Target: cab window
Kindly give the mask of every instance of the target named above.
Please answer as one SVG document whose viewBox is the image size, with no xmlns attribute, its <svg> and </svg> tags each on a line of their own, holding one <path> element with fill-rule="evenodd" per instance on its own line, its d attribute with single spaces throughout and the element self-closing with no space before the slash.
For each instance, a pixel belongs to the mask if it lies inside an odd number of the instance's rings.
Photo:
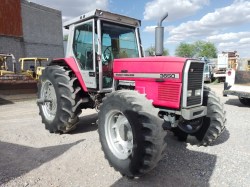
<svg viewBox="0 0 250 187">
<path fill-rule="evenodd" d="M 73 45 L 73 51 L 76 58 L 82 70 L 93 70 L 94 65 L 93 56 L 94 58 L 93 49 L 93 21 L 80 25 L 75 28 L 74 38 Z"/>
</svg>

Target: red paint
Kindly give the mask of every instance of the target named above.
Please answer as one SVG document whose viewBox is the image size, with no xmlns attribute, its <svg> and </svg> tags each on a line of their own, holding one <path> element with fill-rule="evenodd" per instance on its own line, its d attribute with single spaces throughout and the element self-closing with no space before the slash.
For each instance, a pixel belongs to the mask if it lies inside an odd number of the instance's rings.
<svg viewBox="0 0 250 187">
<path fill-rule="evenodd" d="M 21 12 L 21 1 L 19 0 L 1 0 L 0 3 L 0 35 L 14 36 L 18 37 L 22 37 L 23 35 L 22 21 Z"/>
<path fill-rule="evenodd" d="M 156 74 L 159 73 L 178 73 L 180 78 L 174 79 L 164 79 L 164 82 L 156 82 L 156 78 L 146 78 L 124 77 L 113 77 L 117 80 L 135 80 L 135 89 L 142 94 L 146 94 L 147 99 L 153 100 L 153 106 L 172 108 L 173 109 L 179 109 L 181 100 L 182 82 L 182 74 L 186 58 L 168 57 L 148 57 L 144 58 L 138 58 L 116 59 L 114 61 L 114 66 L 113 73 L 120 73 L 124 71 L 127 73 L 144 73 L 148 74 L 152 73 Z M 60 59 L 56 59 L 52 62 L 66 62 L 75 74 L 79 81 L 84 91 L 87 91 L 85 84 L 74 58 L 64 58 Z"/>
<path fill-rule="evenodd" d="M 127 70 L 127 73 L 179 73 L 179 79 L 173 79 L 169 81 L 173 82 L 181 82 L 182 80 L 182 71 L 184 64 L 184 63 L 187 59 L 186 58 L 172 57 L 146 57 L 144 58 L 135 58 L 119 59 L 115 59 L 114 62 L 114 73 L 120 73 L 124 70 Z M 118 78 L 120 79 L 129 80 L 126 78 Z M 145 79 L 139 78 L 137 80 L 143 80 Z"/>
<path fill-rule="evenodd" d="M 79 81 L 82 88 L 86 93 L 88 91 L 85 84 L 80 71 L 74 58 L 70 57 L 71 58 L 65 58 L 53 59 L 52 63 L 54 62 L 58 62 L 60 63 L 65 62 L 72 70 L 75 74 L 78 80 Z"/>
<path fill-rule="evenodd" d="M 170 57 L 148 57 L 144 58 L 138 58 L 116 59 L 114 61 L 114 73 L 121 73 L 125 71 L 128 73 L 148 73 L 146 74 L 155 73 L 179 73 L 179 79 L 167 79 L 163 82 L 156 82 L 156 78 L 147 78 L 125 77 L 113 77 L 117 80 L 135 80 L 135 88 L 138 92 L 142 94 L 146 94 L 146 98 L 153 100 L 153 105 L 176 109 L 180 107 L 181 96 L 182 84 L 182 74 L 184 65 L 187 60 L 186 58 Z"/>
<path fill-rule="evenodd" d="M 150 81 L 151 82 L 145 81 L 136 81 L 136 85 L 135 88 L 138 92 L 142 94 L 146 94 L 146 96 L 149 100 L 153 100 L 153 105 L 157 106 L 161 106 L 176 109 L 178 109 L 180 105 L 180 101 L 181 93 L 182 83 L 175 83 L 167 82 L 161 83 Z"/>
</svg>

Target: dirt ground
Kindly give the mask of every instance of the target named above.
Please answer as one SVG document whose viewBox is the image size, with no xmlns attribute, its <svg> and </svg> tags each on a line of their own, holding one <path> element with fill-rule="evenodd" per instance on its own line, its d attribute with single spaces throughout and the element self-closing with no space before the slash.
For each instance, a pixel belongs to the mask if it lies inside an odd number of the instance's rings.
<svg viewBox="0 0 250 187">
<path fill-rule="evenodd" d="M 214 145 L 207 147 L 201 147 L 193 146 L 177 141 L 175 137 L 169 132 L 167 140 L 168 145 L 163 158 L 155 169 L 148 174 L 138 179 L 130 180 L 123 178 L 120 174 L 110 167 L 104 157 L 99 140 L 96 123 L 97 113 L 93 110 L 83 110 L 78 128 L 71 133 L 62 135 L 54 134 L 50 134 L 44 127 L 38 114 L 38 110 L 35 99 L 31 99 L 23 102 L 11 102 L 2 100 L 0 107 L 0 186 L 68 186 L 111 186 L 115 187 L 122 186 L 238 186 L 250 186 L 250 180 L 250 108 L 242 105 L 235 96 L 222 97 L 223 84 L 209 85 L 220 96 L 225 108 L 227 112 L 227 128 Z"/>
</svg>

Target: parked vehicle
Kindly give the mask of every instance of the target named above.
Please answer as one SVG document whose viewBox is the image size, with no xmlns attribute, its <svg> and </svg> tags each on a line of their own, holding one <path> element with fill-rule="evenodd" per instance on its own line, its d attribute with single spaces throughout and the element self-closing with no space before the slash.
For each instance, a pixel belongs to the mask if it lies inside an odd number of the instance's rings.
<svg viewBox="0 0 250 187">
<path fill-rule="evenodd" d="M 2 76 L 6 74 L 12 74 L 16 73 L 16 62 L 15 58 L 13 54 L 5 54 L 1 53 L 3 54 L 0 53 L 0 76 Z M 10 69 L 7 64 L 7 60 L 10 59 L 12 62 L 12 72 Z"/>
<path fill-rule="evenodd" d="M 31 76 L 24 74 L 17 70 L 15 56 L 12 54 L 0 54 L 0 94 L 3 95 L 15 95 L 19 94 L 36 93 L 37 89 L 37 81 L 32 78 Z M 7 60 L 8 61 L 12 64 L 8 66 Z"/>
<path fill-rule="evenodd" d="M 244 61 L 239 60 L 242 63 L 238 64 L 238 63 L 234 65 L 234 68 L 232 68 L 228 69 L 225 84 L 224 82 L 224 87 L 223 96 L 232 95 L 238 96 L 240 102 L 245 105 L 249 105 L 250 107 L 250 71 L 249 67 L 250 63 L 250 60 Z"/>
<path fill-rule="evenodd" d="M 203 76 L 204 82 L 209 82 L 210 83 L 214 80 L 213 75 L 213 70 L 211 65 L 210 64 L 206 64 L 204 65 L 204 69 Z"/>
<path fill-rule="evenodd" d="M 192 136 L 195 140 L 194 144 L 206 146 L 215 141 L 223 131 L 225 127 L 225 112 L 217 96 L 209 88 L 204 87 L 203 78 L 204 63 L 200 60 L 185 58 L 163 56 L 164 27 L 162 27 L 162 21 L 166 18 L 167 14 L 162 17 L 156 28 L 156 57 L 143 57 L 143 53 L 139 33 L 140 20 L 100 10 L 96 10 L 80 16 L 65 23 L 64 27 L 69 30 L 66 58 L 55 59 L 45 69 L 39 80 L 39 95 L 38 104 L 41 117 L 46 129 L 53 133 L 67 133 L 76 127 L 82 109 L 93 108 L 99 109 L 98 120 L 98 129 L 100 140 L 105 156 L 111 165 L 124 176 L 131 178 L 140 176 L 152 170 L 161 158 L 166 145 L 165 139 L 167 130 L 172 130 L 179 139 L 186 140 L 188 136 Z"/>
<path fill-rule="evenodd" d="M 233 67 L 231 66 L 236 63 L 239 56 L 236 51 L 232 52 L 223 52 L 220 54 L 218 54 L 217 64 L 215 64 L 213 71 L 213 77 L 216 79 L 218 79 L 218 81 L 225 80 L 226 76 L 226 72 L 228 68 L 229 69 Z"/>
<path fill-rule="evenodd" d="M 43 70 L 45 69 L 45 65 L 44 63 L 48 62 L 48 58 L 31 57 L 27 58 L 19 58 L 19 62 L 21 63 L 21 71 L 22 73 L 27 75 L 31 77 L 36 80 L 38 80 L 42 73 L 42 69 Z M 28 64 L 29 67 L 28 68 L 26 67 L 25 69 L 25 64 Z"/>
</svg>

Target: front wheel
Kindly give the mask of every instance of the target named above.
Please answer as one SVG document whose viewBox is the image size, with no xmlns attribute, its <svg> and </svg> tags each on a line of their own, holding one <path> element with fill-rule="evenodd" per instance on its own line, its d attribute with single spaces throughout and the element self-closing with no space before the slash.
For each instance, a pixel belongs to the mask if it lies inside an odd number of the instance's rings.
<svg viewBox="0 0 250 187">
<path fill-rule="evenodd" d="M 179 140 L 189 142 L 190 138 L 192 140 L 192 144 L 207 146 L 214 142 L 220 135 L 223 131 L 225 127 L 226 121 L 225 112 L 221 103 L 219 99 L 211 89 L 207 87 L 204 87 L 203 102 L 203 106 L 207 106 L 207 114 L 205 117 L 189 121 L 180 122 L 179 126 L 178 127 L 173 129 L 173 133 L 177 136 Z M 196 129 L 193 128 L 195 127 Z"/>
<path fill-rule="evenodd" d="M 162 125 L 163 121 L 157 117 L 158 110 L 153 107 L 152 103 L 139 93 L 134 91 L 122 90 L 124 91 L 117 91 L 110 94 L 103 100 L 98 117 L 100 141 L 106 158 L 112 166 L 124 176 L 131 178 L 140 176 L 154 168 L 160 159 L 166 144 L 164 140 L 167 132 L 163 130 Z"/>
<path fill-rule="evenodd" d="M 244 105 L 250 106 L 250 98 L 239 97 L 239 101 Z"/>
</svg>

